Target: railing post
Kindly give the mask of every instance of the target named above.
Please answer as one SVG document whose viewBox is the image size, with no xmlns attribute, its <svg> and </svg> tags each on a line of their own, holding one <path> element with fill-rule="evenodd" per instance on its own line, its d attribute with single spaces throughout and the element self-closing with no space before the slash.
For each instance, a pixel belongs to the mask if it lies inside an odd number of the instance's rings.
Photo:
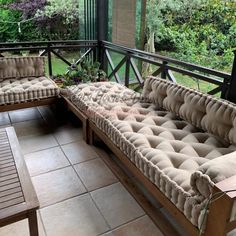
<svg viewBox="0 0 236 236">
<path fill-rule="evenodd" d="M 236 103 L 236 49 L 234 52 L 234 58 L 232 71 L 231 76 L 229 87 L 226 95 L 226 99 L 232 102 Z"/>
<path fill-rule="evenodd" d="M 227 95 L 229 88 L 229 81 L 228 80 L 224 78 L 223 83 L 221 90 L 221 96 L 219 96 L 223 99 L 227 99 Z"/>
<path fill-rule="evenodd" d="M 47 51 L 48 65 L 49 76 L 52 76 L 52 65 L 51 56 L 51 52 L 50 43 L 48 43 L 47 46 Z"/>
<path fill-rule="evenodd" d="M 101 69 L 107 73 L 108 73 L 108 64 L 107 60 L 105 56 L 105 51 L 104 46 L 102 41 L 98 41 L 98 55 L 97 60 L 99 61 L 101 65 Z"/>
<path fill-rule="evenodd" d="M 161 78 L 163 79 L 167 79 L 167 72 L 166 65 L 169 63 L 166 61 L 164 61 L 162 62 L 163 66 L 162 64 L 163 69 L 161 73 Z"/>
<path fill-rule="evenodd" d="M 126 57 L 126 62 L 125 77 L 125 86 L 128 87 L 129 87 L 130 72 L 130 67 L 131 61 L 129 53 Z"/>
<path fill-rule="evenodd" d="M 106 73 L 107 71 L 107 61 L 105 57 L 104 56 L 104 49 L 102 41 L 105 40 L 107 40 L 108 36 L 108 0 L 98 0 L 96 1 L 97 15 L 97 31 L 98 49 L 98 60 L 101 64 L 101 69 L 103 69 Z"/>
</svg>

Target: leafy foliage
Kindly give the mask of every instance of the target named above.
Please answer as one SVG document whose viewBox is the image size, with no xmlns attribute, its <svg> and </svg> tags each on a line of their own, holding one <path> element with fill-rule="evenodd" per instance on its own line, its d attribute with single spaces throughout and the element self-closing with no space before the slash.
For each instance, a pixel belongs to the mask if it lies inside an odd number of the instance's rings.
<svg viewBox="0 0 236 236">
<path fill-rule="evenodd" d="M 186 0 L 148 0 L 148 10 L 147 15 L 148 31 L 155 31 L 155 48 L 160 51 L 166 50 L 168 54 L 181 60 L 197 63 L 197 64 L 208 65 L 214 68 L 221 69 L 232 65 L 233 55 L 233 50 L 236 46 L 236 2 L 233 0 L 194 0 L 190 1 Z"/>
<path fill-rule="evenodd" d="M 78 20 L 79 14 L 79 5 L 77 0 L 69 0 L 65 1 L 57 0 L 48 0 L 47 3 L 47 5 L 42 9 L 37 10 L 37 12 L 36 16 L 45 16 L 51 18 L 57 16 L 55 15 L 60 15 L 63 19 L 65 24 L 66 23 L 72 23 Z"/>
<path fill-rule="evenodd" d="M 74 0 L 63 1 L 55 0 L 23 0 L 17 1 L 5 0 L 1 0 L 0 2 L 3 7 L 0 9 L 1 19 L 0 26 L 1 32 L 0 41 L 33 41 L 39 40 L 78 39 L 79 35 L 79 8 L 78 1 Z M 21 21 L 21 33 L 19 30 L 17 23 Z M 9 23 L 10 20 L 16 23 Z"/>
<path fill-rule="evenodd" d="M 102 70 L 100 68 L 100 63 L 96 61 L 94 62 L 85 59 L 81 61 L 79 65 L 73 64 L 68 68 L 68 73 L 67 73 L 63 75 L 59 75 L 59 74 L 53 77 L 53 79 L 60 87 L 64 88 L 68 86 L 79 84 L 85 82 L 94 82 L 107 81 L 107 77 L 106 73 Z"/>
<path fill-rule="evenodd" d="M 25 1 L 15 2 L 7 5 L 9 9 L 17 10 L 23 13 L 22 17 L 25 19 L 32 17 L 34 17 L 37 11 L 40 10 L 44 9 L 44 8 L 46 5 L 46 0 L 27 0 L 29 1 Z"/>
</svg>

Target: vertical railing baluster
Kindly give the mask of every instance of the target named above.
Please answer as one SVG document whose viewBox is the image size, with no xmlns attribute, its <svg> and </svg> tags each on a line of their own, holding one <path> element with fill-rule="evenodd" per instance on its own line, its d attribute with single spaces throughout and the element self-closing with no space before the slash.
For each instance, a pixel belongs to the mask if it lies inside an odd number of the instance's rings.
<svg viewBox="0 0 236 236">
<path fill-rule="evenodd" d="M 129 87 L 130 72 L 130 67 L 131 59 L 129 53 L 126 57 L 126 62 L 125 77 L 125 86 L 128 87 Z"/>
<path fill-rule="evenodd" d="M 49 76 L 52 76 L 52 68 L 51 53 L 51 46 L 50 48 L 51 44 L 49 43 L 47 43 L 47 52 L 48 62 L 48 66 Z"/>
<path fill-rule="evenodd" d="M 105 55 L 105 49 L 102 41 L 99 41 L 98 44 L 98 61 L 100 62 L 101 66 L 100 66 L 102 70 L 106 72 L 107 73 L 109 72 L 107 71 L 108 69 L 107 63 Z"/>
<path fill-rule="evenodd" d="M 167 70 L 166 65 L 169 63 L 167 61 L 163 61 L 162 64 L 163 69 L 161 73 L 161 78 L 163 79 L 167 79 Z"/>
</svg>

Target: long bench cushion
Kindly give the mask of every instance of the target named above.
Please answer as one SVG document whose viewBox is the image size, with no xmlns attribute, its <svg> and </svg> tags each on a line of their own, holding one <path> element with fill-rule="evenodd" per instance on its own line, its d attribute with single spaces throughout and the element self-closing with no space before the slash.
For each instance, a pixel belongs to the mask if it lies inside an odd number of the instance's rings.
<svg viewBox="0 0 236 236">
<path fill-rule="evenodd" d="M 33 77 L 45 76 L 45 59 L 44 57 L 34 56 L 29 56 L 25 57 L 6 57 L 0 58 L 0 79 L 16 78 Z"/>
<path fill-rule="evenodd" d="M 0 105 L 3 105 L 12 104 L 30 101 L 48 98 L 53 97 L 55 97 L 59 95 L 59 89 L 52 80 L 46 77 L 42 76 L 43 77 L 33 77 L 13 79 L 7 79 L 0 81 Z"/>
<path fill-rule="evenodd" d="M 156 106 L 144 104 L 148 107 L 145 113 L 145 107 L 140 106 L 140 102 L 131 106 L 123 104 L 111 104 L 109 111 L 107 107 L 104 110 L 93 107 L 89 108 L 92 120 L 112 141 L 116 146 L 120 148 L 135 165 L 140 169 L 143 174 L 157 186 L 186 216 L 194 225 L 201 225 L 201 221 L 202 217 L 200 217 L 206 203 L 206 196 L 195 190 L 190 184 L 191 176 L 199 168 L 204 164 L 213 159 L 234 152 L 236 148 L 213 135 L 205 132 L 196 128 L 186 121 L 182 120 L 171 112 L 160 110 L 151 110 Z"/>
<path fill-rule="evenodd" d="M 202 217 L 204 213 L 204 207 L 207 201 L 206 196 L 201 193 L 197 188 L 190 184 L 191 176 L 206 163 L 219 157 L 235 152 L 236 148 L 228 142 L 221 139 L 194 126 L 189 122 L 182 119 L 172 111 L 167 111 L 162 105 L 162 103 L 155 102 L 151 103 L 151 95 L 146 100 L 141 96 L 134 95 L 132 91 L 128 93 L 127 88 L 122 88 L 114 95 L 120 99 L 108 101 L 98 102 L 97 96 L 88 96 L 84 101 L 80 93 L 75 93 L 75 97 L 80 100 L 78 104 L 82 104 L 90 118 L 112 141 L 140 170 L 143 174 L 159 188 L 186 216 L 194 225 L 200 226 Z M 108 83 L 104 84 L 97 84 L 83 85 L 90 95 L 94 95 L 94 85 L 99 92 L 99 87 L 105 86 L 104 93 L 111 93 L 117 90 L 117 84 L 113 83 Z M 130 94 L 130 98 L 121 99 L 122 91 L 127 91 L 126 94 Z M 148 96 L 153 92 L 150 90 Z M 101 96 L 105 95 L 101 92 Z M 132 100 L 132 96 L 136 98 Z"/>
</svg>

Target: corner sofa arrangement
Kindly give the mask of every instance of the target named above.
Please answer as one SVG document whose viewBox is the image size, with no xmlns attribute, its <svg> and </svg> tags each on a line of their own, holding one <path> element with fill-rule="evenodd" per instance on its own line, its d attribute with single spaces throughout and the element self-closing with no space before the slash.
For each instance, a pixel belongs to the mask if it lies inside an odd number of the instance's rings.
<svg viewBox="0 0 236 236">
<path fill-rule="evenodd" d="M 22 108 L 40 105 L 45 105 L 54 102 L 59 96 L 60 91 L 56 84 L 49 78 L 45 74 L 45 58 L 36 56 L 30 56 L 26 57 L 6 57 L 0 58 L 0 111 L 12 110 Z"/>
<path fill-rule="evenodd" d="M 103 82 L 82 84 L 68 87 L 61 95 L 67 103 L 68 107 L 82 120 L 84 137 L 86 141 L 92 144 L 95 133 L 109 147 L 138 180 L 142 182 L 153 195 L 185 228 L 189 235 L 223 236 L 236 227 L 236 205 L 234 200 L 236 193 L 236 107 L 231 103 L 167 81 L 153 77 L 148 77 L 145 81 L 143 93 L 137 93 L 119 84 L 112 82 Z M 45 76 L 44 65 L 44 57 L 23 57 L 21 58 L 0 58 L 0 111 L 15 109 L 46 104 L 56 100 L 59 96 L 60 91 L 53 81 Z"/>
<path fill-rule="evenodd" d="M 68 104 L 87 124 L 87 139 L 92 141 L 94 133 L 104 141 L 116 155 L 163 205 L 185 228 L 190 235 L 224 235 L 236 226 L 234 198 L 236 194 L 236 136 L 236 107 L 231 103 L 161 79 L 150 77 L 145 80 L 144 88 L 142 94 L 133 91 L 119 84 L 111 82 L 94 83 L 68 87 L 66 100 Z"/>
</svg>

